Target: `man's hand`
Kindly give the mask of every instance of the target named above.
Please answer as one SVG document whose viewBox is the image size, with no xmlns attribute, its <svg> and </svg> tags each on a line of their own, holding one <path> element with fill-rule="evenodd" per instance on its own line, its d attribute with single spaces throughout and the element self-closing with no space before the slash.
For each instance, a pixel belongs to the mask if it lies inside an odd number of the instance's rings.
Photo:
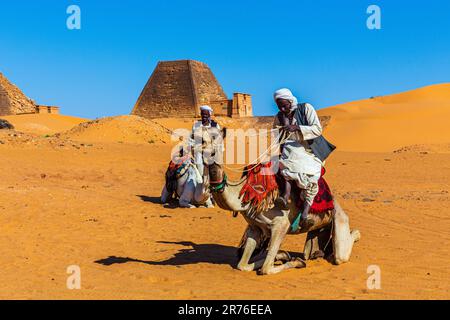
<svg viewBox="0 0 450 320">
<path fill-rule="evenodd" d="M 285 130 L 289 132 L 293 132 L 300 131 L 300 127 L 297 125 L 288 125 L 284 127 L 284 131 Z"/>
</svg>

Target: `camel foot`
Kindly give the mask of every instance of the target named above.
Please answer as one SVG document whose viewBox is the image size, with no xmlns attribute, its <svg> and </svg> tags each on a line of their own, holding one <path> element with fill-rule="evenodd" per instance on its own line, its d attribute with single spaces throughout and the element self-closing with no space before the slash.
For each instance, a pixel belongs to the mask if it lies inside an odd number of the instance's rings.
<svg viewBox="0 0 450 320">
<path fill-rule="evenodd" d="M 289 264 L 290 266 L 290 268 L 305 268 L 306 266 L 306 262 L 299 258 L 295 258 L 293 259 L 286 264 Z"/>
<path fill-rule="evenodd" d="M 321 250 L 318 250 L 311 254 L 311 255 L 309 259 L 312 260 L 318 259 L 319 258 L 323 258 L 325 257 L 325 253 Z"/>
<path fill-rule="evenodd" d="M 275 260 L 278 261 L 287 262 L 292 260 L 291 256 L 290 255 L 287 251 L 282 251 L 280 250 L 276 256 Z"/>
<path fill-rule="evenodd" d="M 264 267 L 259 270 L 258 270 L 257 274 L 260 275 L 271 275 L 276 274 L 282 271 L 295 268 L 305 268 L 306 266 L 306 262 L 305 262 L 299 258 L 295 258 L 281 265 L 277 266 L 272 266 L 264 268 Z"/>
<path fill-rule="evenodd" d="M 238 265 L 237 268 L 238 270 L 246 272 L 250 272 L 254 271 L 254 267 L 251 265 Z"/>
<path fill-rule="evenodd" d="M 180 204 L 180 208 L 192 209 L 197 207 L 191 204 Z"/>
</svg>

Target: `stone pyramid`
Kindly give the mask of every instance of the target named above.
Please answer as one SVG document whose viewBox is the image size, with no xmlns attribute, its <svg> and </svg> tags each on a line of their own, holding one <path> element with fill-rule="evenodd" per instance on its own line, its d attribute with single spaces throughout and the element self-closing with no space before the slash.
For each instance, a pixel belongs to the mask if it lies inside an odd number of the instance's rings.
<svg viewBox="0 0 450 320">
<path fill-rule="evenodd" d="M 0 75 L 0 116 L 9 115 L 13 115 L 29 113 L 36 113 L 36 106 L 34 102 L 23 94 L 21 90 L 16 86 L 11 83 L 1 72 Z"/>
<path fill-rule="evenodd" d="M 226 114 L 228 103 L 227 97 L 222 88 L 208 66 L 204 63 L 192 60 L 180 60 L 178 61 L 167 61 L 159 62 L 157 66 L 143 90 L 131 114 L 149 118 L 180 117 L 194 117 L 199 115 L 199 106 L 208 104 L 217 109 L 216 115 Z"/>
</svg>

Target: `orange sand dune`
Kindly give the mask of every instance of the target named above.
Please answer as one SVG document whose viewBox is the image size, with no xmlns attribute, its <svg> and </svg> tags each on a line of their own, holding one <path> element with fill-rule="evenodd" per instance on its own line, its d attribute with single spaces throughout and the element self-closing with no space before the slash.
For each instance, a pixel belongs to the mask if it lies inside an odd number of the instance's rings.
<svg viewBox="0 0 450 320">
<path fill-rule="evenodd" d="M 0 117 L 6 120 L 13 124 L 16 131 L 40 135 L 55 134 L 55 133 L 71 129 L 73 127 L 81 123 L 88 121 L 87 119 L 69 116 L 62 115 L 42 114 L 28 114 L 26 115 L 4 116 Z"/>
<path fill-rule="evenodd" d="M 450 91 L 450 84 L 441 84 L 422 88 L 403 93 L 353 102 L 319 110 L 319 116 L 330 116 L 331 120 L 326 129 L 326 136 L 342 151 L 382 152 L 395 150 L 409 145 L 426 144 L 443 144 L 450 143 Z"/>
<path fill-rule="evenodd" d="M 83 123 L 66 132 L 61 133 L 58 136 L 70 139 L 75 141 L 90 142 L 107 142 L 130 143 L 149 143 L 151 144 L 160 142 L 165 143 L 170 140 L 170 136 L 171 132 L 167 129 L 153 121 L 138 116 L 130 115 L 128 116 L 109 117 Z"/>
<path fill-rule="evenodd" d="M 265 117 L 237 118 L 233 119 L 228 117 L 213 117 L 220 125 L 223 128 L 241 129 L 258 128 L 272 128 L 273 118 L 272 116 L 267 116 Z M 191 130 L 194 122 L 200 120 L 196 118 L 167 118 L 165 119 L 154 119 L 154 121 L 169 129 L 173 130 L 178 129 L 187 129 Z"/>
</svg>

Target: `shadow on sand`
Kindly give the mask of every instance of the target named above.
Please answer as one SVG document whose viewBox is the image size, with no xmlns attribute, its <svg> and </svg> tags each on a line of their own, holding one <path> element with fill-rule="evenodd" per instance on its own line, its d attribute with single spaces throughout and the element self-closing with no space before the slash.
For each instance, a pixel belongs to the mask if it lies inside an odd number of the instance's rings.
<svg viewBox="0 0 450 320">
<path fill-rule="evenodd" d="M 170 209 L 174 209 L 179 208 L 178 201 L 174 199 L 172 199 L 169 203 L 165 204 L 162 203 L 160 197 L 147 196 L 143 195 L 135 195 L 138 197 L 144 202 L 147 202 L 155 204 L 163 205 L 164 208 Z"/>
<path fill-rule="evenodd" d="M 147 265 L 178 266 L 202 263 L 219 264 L 228 264 L 234 268 L 237 263 L 237 248 L 229 246 L 214 244 L 198 244 L 186 241 L 176 242 L 159 241 L 156 243 L 181 245 L 189 248 L 179 250 L 174 256 L 166 260 L 160 261 L 148 261 L 125 257 L 110 256 L 94 262 L 105 266 L 110 266 L 116 264 L 122 264 L 131 262 L 147 264 Z"/>
</svg>

